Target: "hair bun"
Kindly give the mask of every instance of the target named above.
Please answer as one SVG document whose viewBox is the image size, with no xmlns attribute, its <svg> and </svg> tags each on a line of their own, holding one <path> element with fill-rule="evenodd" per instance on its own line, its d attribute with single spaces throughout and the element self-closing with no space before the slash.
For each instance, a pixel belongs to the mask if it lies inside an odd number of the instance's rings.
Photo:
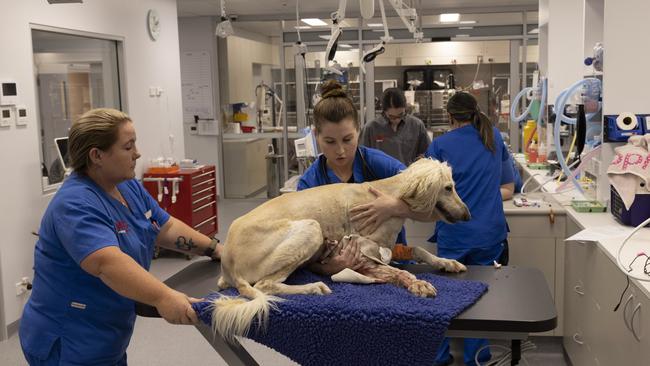
<svg viewBox="0 0 650 366">
<path fill-rule="evenodd" d="M 330 98 L 343 97 L 347 97 L 347 93 L 343 89 L 342 85 L 335 80 L 331 79 L 324 83 L 321 87 L 321 94 L 323 99 Z"/>
</svg>

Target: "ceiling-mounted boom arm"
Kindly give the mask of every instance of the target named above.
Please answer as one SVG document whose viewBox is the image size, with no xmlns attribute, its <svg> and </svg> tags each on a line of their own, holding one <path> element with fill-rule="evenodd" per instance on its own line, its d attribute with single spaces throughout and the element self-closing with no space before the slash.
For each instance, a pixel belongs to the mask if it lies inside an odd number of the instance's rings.
<svg viewBox="0 0 650 366">
<path fill-rule="evenodd" d="M 218 37 L 225 38 L 234 34 L 234 31 L 230 20 L 226 13 L 225 6 L 225 0 L 221 0 L 220 3 L 221 17 L 221 21 L 217 25 L 215 33 Z"/>
<path fill-rule="evenodd" d="M 373 62 L 377 56 L 383 54 L 385 51 L 385 45 L 393 39 L 389 34 L 385 11 L 383 0 L 378 0 L 380 9 L 384 31 L 384 36 L 380 38 L 381 42 L 374 47 L 368 51 L 364 53 L 362 57 L 361 69 L 365 74 L 365 69 L 364 64 Z"/>
<path fill-rule="evenodd" d="M 339 0 L 339 6 L 337 10 L 331 14 L 332 25 L 331 30 L 330 39 L 329 39 L 325 54 L 326 57 L 325 62 L 325 67 L 327 67 L 330 61 L 334 60 L 334 57 L 336 53 L 339 39 L 342 33 L 341 24 L 345 18 L 345 13 L 347 0 Z"/>
<path fill-rule="evenodd" d="M 417 29 L 416 23 L 417 19 L 417 14 L 416 9 L 408 7 L 402 0 L 388 0 L 410 33 L 412 33 L 416 41 L 421 41 L 423 37 L 423 33 Z"/>
</svg>

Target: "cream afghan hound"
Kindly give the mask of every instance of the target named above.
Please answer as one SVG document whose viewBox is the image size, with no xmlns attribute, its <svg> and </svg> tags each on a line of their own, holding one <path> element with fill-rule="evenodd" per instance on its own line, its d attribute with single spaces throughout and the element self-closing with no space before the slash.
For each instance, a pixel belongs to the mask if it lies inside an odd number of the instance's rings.
<svg viewBox="0 0 650 366">
<path fill-rule="evenodd" d="M 450 167 L 444 163 L 429 159 L 420 159 L 398 175 L 369 183 L 355 184 L 331 184 L 280 196 L 261 205 L 233 222 L 229 229 L 221 260 L 221 276 L 218 281 L 219 288 L 236 287 L 241 297 L 221 297 L 213 301 L 213 329 L 230 342 L 237 336 L 245 336 L 255 318 L 262 327 L 267 320 L 269 312 L 281 299 L 272 295 L 283 294 L 328 294 L 332 291 L 322 282 L 299 285 L 288 285 L 283 283 L 290 274 L 301 266 L 313 261 L 334 245 L 348 241 L 351 234 L 358 236 L 358 243 L 365 265 L 357 272 L 370 278 L 404 287 L 417 296 L 429 297 L 437 294 L 432 284 L 417 279 L 409 272 L 386 265 L 380 248 L 392 249 L 405 220 L 393 216 L 373 232 L 357 231 L 358 224 L 351 222 L 349 212 L 352 207 L 370 202 L 376 198 L 369 190 L 370 185 L 383 193 L 402 199 L 422 221 L 433 222 L 439 219 L 452 223 L 470 218 L 469 211 L 456 193 Z M 419 247 L 414 247 L 414 259 L 431 265 L 435 268 L 455 272 L 466 270 L 465 266 L 457 261 L 439 258 Z"/>
</svg>

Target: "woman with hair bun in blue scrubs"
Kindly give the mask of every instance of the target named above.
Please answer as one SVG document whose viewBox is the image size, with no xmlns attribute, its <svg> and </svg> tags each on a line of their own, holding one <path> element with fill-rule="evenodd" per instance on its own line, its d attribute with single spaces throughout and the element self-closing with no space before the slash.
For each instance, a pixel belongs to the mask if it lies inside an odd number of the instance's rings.
<svg viewBox="0 0 650 366">
<path fill-rule="evenodd" d="M 361 183 L 390 177 L 395 175 L 406 168 L 400 161 L 379 150 L 358 145 L 360 129 L 356 108 L 340 84 L 331 80 L 324 84 L 321 91 L 323 97 L 314 107 L 314 132 L 322 155 L 305 171 L 298 183 L 298 190 L 334 183 Z M 404 215 L 405 218 L 410 212 L 404 209 L 405 205 L 399 200 L 395 200 L 371 188 L 371 192 L 379 197 L 372 202 L 352 209 L 352 220 L 360 222 L 361 228 L 368 227 L 371 232 L 390 217 Z M 309 269 L 322 274 L 334 274 L 345 268 L 351 268 L 355 265 L 354 258 L 359 256 L 352 250 L 343 250 L 342 254 L 332 258 L 325 264 L 313 263 Z M 406 244 L 405 232 L 403 228 L 397 238 L 397 243 Z"/>
<path fill-rule="evenodd" d="M 126 351 L 135 323 L 135 301 L 155 306 L 162 317 L 171 324 L 193 324 L 198 320 L 191 305 L 195 300 L 168 287 L 148 272 L 155 244 L 186 253 L 207 255 L 218 259 L 221 249 L 216 240 L 203 235 L 166 213 L 135 178 L 135 164 L 140 155 L 137 149 L 134 124 L 128 115 L 113 109 L 94 109 L 83 114 L 72 126 L 69 133 L 69 157 L 73 172 L 64 182 L 49 204 L 42 219 L 34 259 L 34 279 L 31 297 L 25 306 L 20 325 L 20 340 L 24 355 L 30 365 L 127 365 Z"/>
<path fill-rule="evenodd" d="M 512 160 L 498 130 L 494 127 L 486 115 L 480 112 L 476 99 L 470 93 L 458 92 L 449 99 L 447 109 L 450 118 L 451 130 L 433 141 L 424 155 L 450 164 L 458 195 L 468 207 L 471 215 L 471 220 L 450 225 L 441 221 L 436 222 L 435 235 L 429 240 L 437 243 L 439 257 L 457 260 L 465 265 L 492 265 L 495 260 L 507 265 L 507 227 L 502 200 L 511 198 L 514 190 Z M 464 339 L 464 360 L 466 365 L 475 365 L 475 353 L 489 343 L 485 339 Z M 449 340 L 445 339 L 440 347 L 435 365 L 448 365 L 454 362 L 449 352 Z M 485 362 L 491 358 L 489 350 L 486 346 L 480 353 L 478 358 L 480 362 Z"/>
</svg>

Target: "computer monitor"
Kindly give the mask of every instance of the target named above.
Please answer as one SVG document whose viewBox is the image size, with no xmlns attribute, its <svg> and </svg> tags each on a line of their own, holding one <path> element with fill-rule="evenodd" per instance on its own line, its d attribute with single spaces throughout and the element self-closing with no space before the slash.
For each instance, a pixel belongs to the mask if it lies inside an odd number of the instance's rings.
<svg viewBox="0 0 650 366">
<path fill-rule="evenodd" d="M 68 143 L 68 137 L 62 137 L 60 138 L 56 138 L 54 139 L 57 149 L 58 157 L 65 171 L 68 171 L 70 168 L 69 164 Z"/>
</svg>

